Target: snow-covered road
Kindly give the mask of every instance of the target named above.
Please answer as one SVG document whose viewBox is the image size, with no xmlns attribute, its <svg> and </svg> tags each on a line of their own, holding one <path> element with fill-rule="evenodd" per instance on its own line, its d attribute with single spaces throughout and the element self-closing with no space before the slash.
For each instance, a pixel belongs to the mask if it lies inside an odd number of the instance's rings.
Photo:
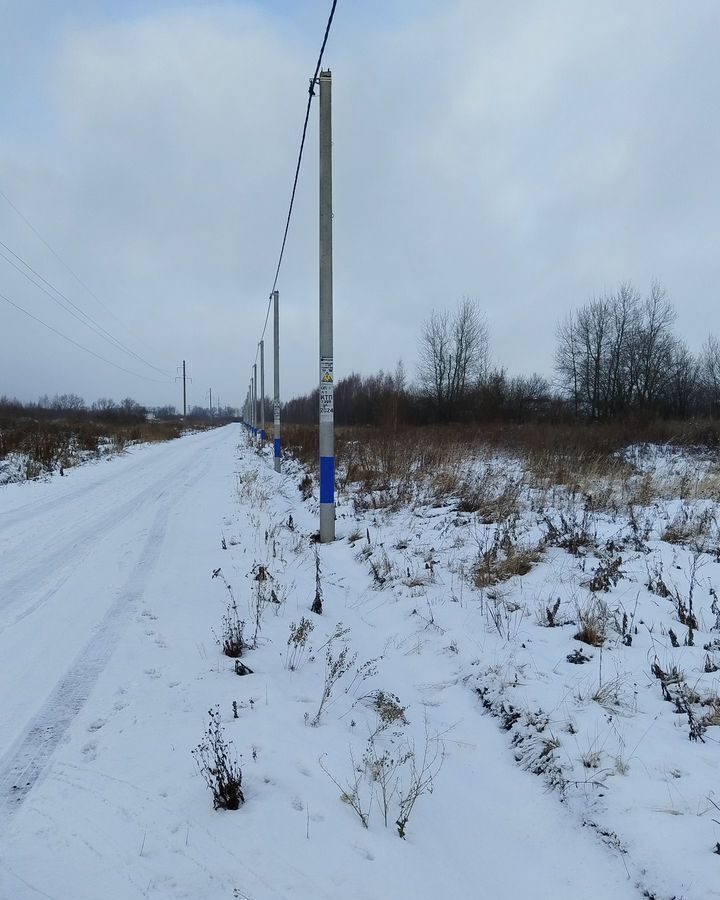
<svg viewBox="0 0 720 900">
<path fill-rule="evenodd" d="M 471 622 L 471 611 L 451 604 L 443 628 L 419 617 L 413 601 L 378 592 L 345 535 L 350 523 L 339 522 L 339 541 L 320 550 L 327 614 L 314 618 L 313 654 L 291 671 L 284 662 L 288 629 L 308 612 L 315 585 L 314 555 L 307 537 L 316 521 L 297 491 L 297 476 L 274 474 L 268 460 L 249 449 L 240 428 L 229 427 L 160 445 L 138 448 L 119 459 L 81 468 L 48 483 L 17 485 L 0 492 L 0 900 L 135 900 L 140 898 L 210 900 L 379 900 L 387 898 L 474 900 L 639 898 L 618 854 L 599 843 L 591 830 L 578 830 L 538 779 L 515 766 L 494 720 L 486 716 L 465 677 L 467 662 L 456 650 Z M 416 741 L 426 728 L 443 733 L 447 756 L 433 795 L 421 797 L 404 841 L 374 807 L 369 828 L 365 830 L 318 762 L 343 781 L 352 775 L 347 750 L 367 739 L 368 692 L 379 685 L 403 698 Z M 216 812 L 190 757 L 217 702 L 228 734 L 242 756 L 246 804 L 236 813 Z M 228 595 L 212 572 L 221 566 L 247 619 L 251 618 L 258 563 L 268 570 L 280 601 L 266 610 L 257 648 L 247 654 L 254 675 L 239 679 L 213 642 Z M 338 700 L 317 728 L 307 726 L 322 691 L 325 647 L 339 620 L 349 631 L 342 639 L 378 672 L 337 688 Z"/>
<path fill-rule="evenodd" d="M 16 486 L 0 499 L 0 658 L 3 662 L 0 695 L 2 726 L 0 733 L 0 805 L 4 815 L 16 808 L 41 772 L 74 715 L 80 710 L 140 600 L 157 560 L 171 519 L 183 500 L 183 515 L 195 516 L 197 507 L 202 505 L 202 486 L 214 451 L 228 443 L 227 433 L 212 431 L 169 444 L 144 447 L 122 459 L 70 471 L 67 478 L 46 484 Z"/>
</svg>

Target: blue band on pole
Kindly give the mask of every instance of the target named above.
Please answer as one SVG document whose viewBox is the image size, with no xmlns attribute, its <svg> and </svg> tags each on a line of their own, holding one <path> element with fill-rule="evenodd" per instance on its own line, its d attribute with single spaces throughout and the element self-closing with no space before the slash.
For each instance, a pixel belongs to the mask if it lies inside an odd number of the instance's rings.
<svg viewBox="0 0 720 900">
<path fill-rule="evenodd" d="M 263 441 L 265 441 L 267 436 L 266 433 L 267 432 L 263 429 L 260 434 L 262 442 Z"/>
<path fill-rule="evenodd" d="M 334 503 L 335 463 L 335 456 L 329 457 L 320 457 L 320 503 Z"/>
<path fill-rule="evenodd" d="M 278 459 L 281 457 L 281 438 L 274 438 L 274 457 Z"/>
</svg>

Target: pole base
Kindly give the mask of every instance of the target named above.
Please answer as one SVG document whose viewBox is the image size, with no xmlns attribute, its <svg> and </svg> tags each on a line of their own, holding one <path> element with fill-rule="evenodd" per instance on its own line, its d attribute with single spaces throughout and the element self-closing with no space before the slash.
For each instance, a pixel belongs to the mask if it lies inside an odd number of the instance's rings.
<svg viewBox="0 0 720 900">
<path fill-rule="evenodd" d="M 320 503 L 320 543 L 327 543 L 335 541 L 335 503 Z"/>
</svg>

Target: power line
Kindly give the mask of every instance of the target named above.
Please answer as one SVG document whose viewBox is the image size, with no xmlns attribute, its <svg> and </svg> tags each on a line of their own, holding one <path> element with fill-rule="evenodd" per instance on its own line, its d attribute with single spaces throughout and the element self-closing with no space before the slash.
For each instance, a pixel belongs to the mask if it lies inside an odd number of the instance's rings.
<svg viewBox="0 0 720 900">
<path fill-rule="evenodd" d="M 296 193 L 308 125 L 312 99 L 315 95 L 315 88 L 329 34 L 337 4 L 337 0 L 333 0 L 314 73 L 310 81 L 308 92 L 308 98 L 300 145 L 287 217 L 279 257 L 272 287 L 270 293 L 266 315 L 260 339 L 263 341 L 269 317 L 273 293 L 276 288 L 284 254 Z M 257 362 L 258 349 L 254 360 Z"/>
<path fill-rule="evenodd" d="M 0 298 L 16 309 L 44 327 L 85 352 L 102 361 L 130 375 L 155 383 L 166 384 L 167 382 L 156 379 L 131 371 L 99 354 L 87 347 L 81 344 L 36 316 L 20 305 L 16 303 L 0 292 Z"/>
<path fill-rule="evenodd" d="M 146 360 L 129 348 L 108 331 L 55 286 L 4 243 L 0 240 L 0 245 L 37 278 L 43 283 L 38 283 L 0 249 L 0 256 L 35 286 L 46 294 L 49 298 L 81 323 L 107 342 L 163 375 L 169 374 Z M 70 308 L 66 306 L 52 294 L 50 290 L 59 296 Z M 47 285 L 50 291 L 43 285 Z"/>
<path fill-rule="evenodd" d="M 76 281 L 111 317 L 129 333 L 129 329 L 117 316 L 92 290 L 65 261 L 55 250 L 32 223 L 15 204 L 5 192 L 0 187 L 0 194 L 9 205 L 41 242 Z M 120 341 L 99 325 L 97 326 L 107 334 L 130 355 L 164 375 L 171 375 L 167 371 L 159 369 L 128 348 Z M 89 315 L 61 294 L 69 303 L 90 320 L 94 321 Z M 59 295 L 60 293 L 54 286 L 50 285 Z M 44 281 L 49 284 L 43 277 L 35 273 Z M 26 262 L 20 261 L 27 266 Z"/>
</svg>

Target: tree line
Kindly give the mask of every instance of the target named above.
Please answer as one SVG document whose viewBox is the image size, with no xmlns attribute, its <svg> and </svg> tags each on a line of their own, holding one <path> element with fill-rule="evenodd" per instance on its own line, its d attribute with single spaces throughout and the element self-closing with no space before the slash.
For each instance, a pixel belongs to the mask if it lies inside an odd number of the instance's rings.
<svg viewBox="0 0 720 900">
<path fill-rule="evenodd" d="M 568 315 L 558 328 L 555 366 L 561 388 L 572 401 L 575 413 L 597 421 L 629 413 L 637 413 L 679 418 L 698 415 L 716 417 L 720 411 L 720 341 L 711 333 L 699 354 L 693 354 L 673 330 L 676 312 L 660 283 L 653 283 L 647 296 L 643 297 L 630 283 L 622 283 L 615 293 L 601 295 Z"/>
<path fill-rule="evenodd" d="M 122 424 L 135 424 L 151 420 L 167 422 L 179 422 L 183 418 L 174 405 L 147 407 L 129 397 L 117 402 L 110 398 L 100 398 L 88 406 L 81 396 L 70 393 L 54 395 L 51 399 L 47 394 L 40 397 L 37 402 L 26 403 L 4 395 L 0 396 L 0 420 L 29 419 L 40 421 L 48 421 L 60 418 L 75 421 L 95 421 Z M 226 422 L 237 418 L 237 411 L 230 406 L 209 408 L 194 405 L 188 412 L 188 420 L 203 422 Z"/>
<path fill-rule="evenodd" d="M 418 364 L 414 379 L 409 380 L 401 361 L 392 372 L 381 372 L 365 377 L 353 372 L 335 385 L 335 420 L 338 425 L 371 425 L 389 427 L 410 424 L 498 421 L 522 422 L 540 419 L 602 421 L 620 417 L 681 419 L 720 416 L 720 340 L 710 333 L 700 353 L 693 354 L 682 339 L 673 332 L 677 314 L 661 284 L 654 282 L 644 297 L 630 282 L 622 283 L 615 292 L 602 294 L 569 313 L 557 327 L 554 357 L 554 381 L 538 374 L 510 376 L 504 368 L 492 365 L 487 320 L 476 302 L 463 298 L 453 311 L 435 310 L 422 324 L 418 340 Z M 318 389 L 284 403 L 283 417 L 288 423 L 309 424 L 317 421 Z"/>
</svg>

